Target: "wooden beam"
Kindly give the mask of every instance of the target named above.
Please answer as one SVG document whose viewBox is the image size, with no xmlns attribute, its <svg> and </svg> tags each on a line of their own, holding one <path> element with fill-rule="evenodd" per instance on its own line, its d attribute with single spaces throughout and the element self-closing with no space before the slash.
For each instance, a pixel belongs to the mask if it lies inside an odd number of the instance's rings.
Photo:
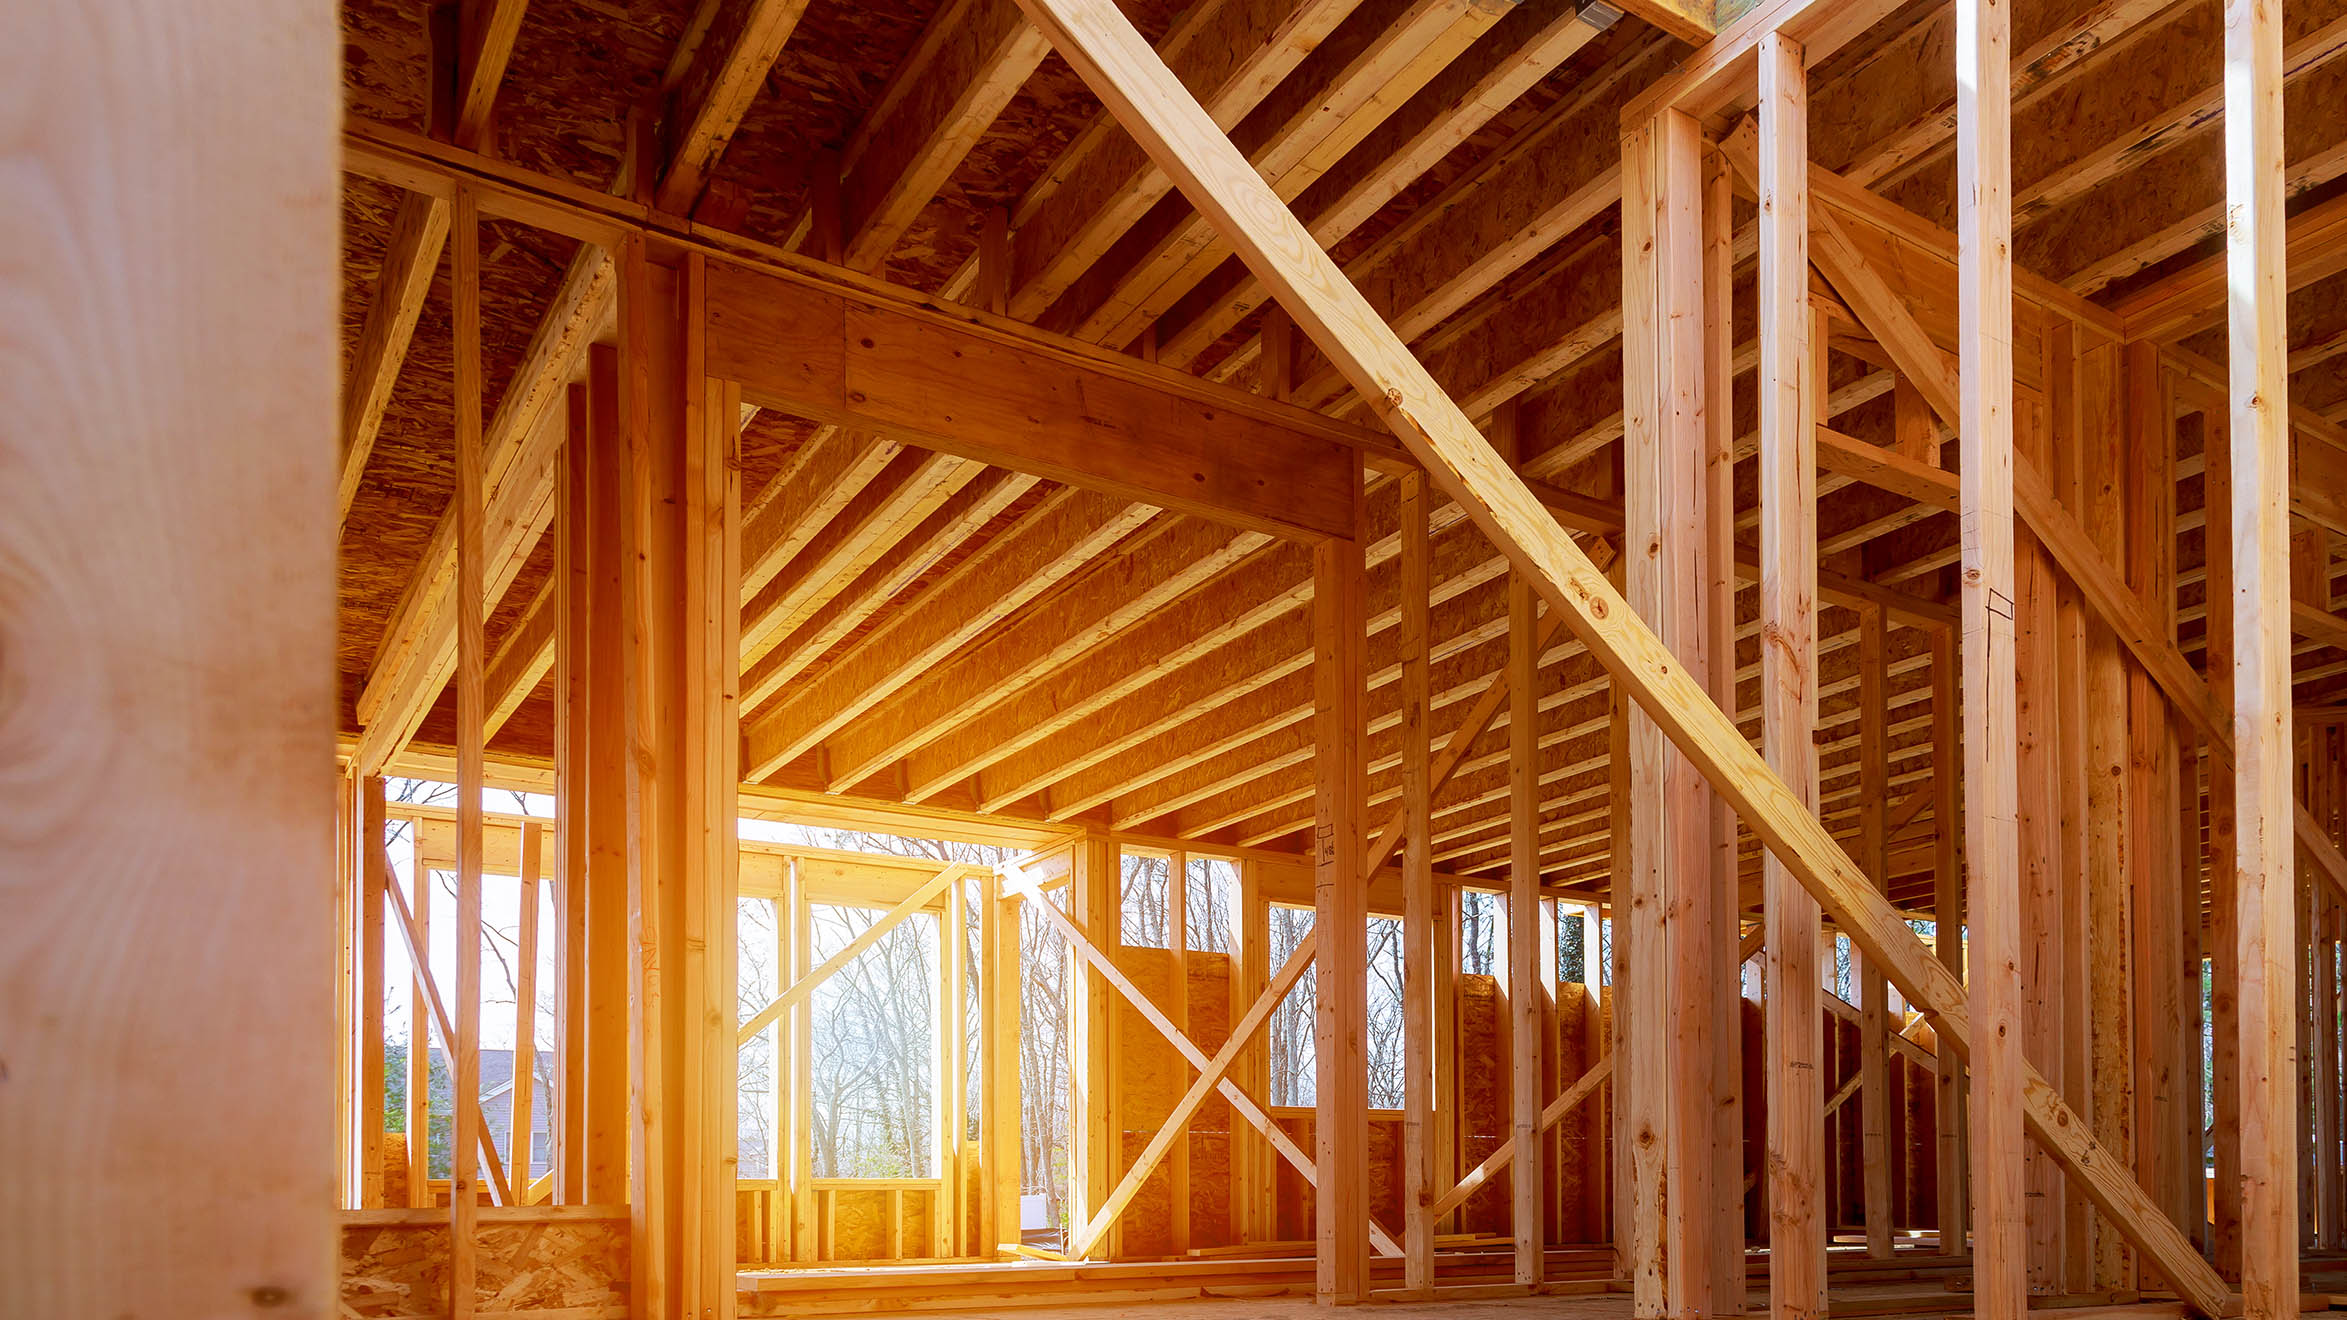
<svg viewBox="0 0 2347 1320">
<path fill-rule="evenodd" d="M 878 270 L 885 258 L 1048 54 L 1049 44 L 1008 0 L 954 0 L 930 18 L 914 51 L 902 63 L 841 154 L 839 194 L 846 266 L 868 272 Z"/>
<path fill-rule="evenodd" d="M 1760 587 L 1762 744 L 1769 767 L 1783 778 L 1800 804 L 1814 811 L 1817 798 L 1816 471 L 1830 432 L 1818 423 L 1827 362 L 1822 319 L 1808 304 L 1808 89 L 1801 47 L 1772 31 L 1759 44 L 1760 343 L 1758 480 L 1761 535 Z M 1765 942 L 1765 1137 L 1771 1320 L 1815 1320 L 1826 1308 L 1823 1132 L 1814 1117 L 1823 1107 L 1818 903 L 1773 852 L 1762 859 L 1763 927 Z"/>
<path fill-rule="evenodd" d="M 1274 534 L 1305 537 L 1349 535 L 1348 517 L 1362 455 L 1335 437 L 1351 429 L 1162 368 L 1121 360 L 966 311 L 957 313 L 872 291 L 728 265 L 712 268 L 709 351 L 711 374 L 740 382 L 747 400 L 806 417 Z"/>
<path fill-rule="evenodd" d="M 692 212 L 717 163 L 806 8 L 808 0 L 717 0 L 716 11 L 683 75 L 671 90 L 662 128 L 664 159 L 655 198 L 658 208 L 681 216 Z"/>
<path fill-rule="evenodd" d="M 744 732 L 743 773 L 749 781 L 761 780 L 815 747 L 885 696 L 929 669 L 1075 571 L 1149 519 L 1155 510 L 1117 497 L 1069 489 L 1056 492 L 1034 514 L 960 564 L 922 595 L 922 608 L 899 614 L 867 637 L 846 660 L 829 666 L 813 681 L 793 689 L 749 724 Z"/>
<path fill-rule="evenodd" d="M 1829 913 L 1931 1019 L 1941 1038 L 1960 1049 L 1974 1042 L 1962 991 L 1779 779 L 1533 498 L 1273 196 L 1106 0 L 1023 0 L 1023 7 L 1195 203 L 1210 213 L 1241 255 L 1347 374 L 1433 476 L 1533 580 L 1539 591 L 1724 795 L 1767 846 L 1784 858 Z M 2109 1167 L 2075 1115 L 2022 1064 L 2022 1103 L 2030 1129 L 2084 1185 L 2117 1226 L 2200 1308 L 2212 1313 L 2224 1305 L 2224 1288 L 2189 1243 L 2158 1215 L 2132 1180 Z"/>
<path fill-rule="evenodd" d="M 1500 21 L 1489 38 L 1474 45 L 1299 199 L 1314 238 L 1327 248 L 1342 240 L 1599 34 L 1599 28 L 1575 11 L 1561 6 L 1536 28 L 1528 20 L 1544 17 L 1536 7 L 1518 5 L 1514 17 Z M 1161 319 L 1160 362 L 1184 367 L 1264 304 L 1263 285 L 1241 266 L 1226 265 Z"/>
<path fill-rule="evenodd" d="M 340 471 L 337 486 L 338 520 L 347 518 L 363 476 L 414 330 L 431 290 L 448 230 L 448 203 L 442 198 L 411 192 L 404 194 L 393 219 L 374 290 L 343 387 Z"/>
<path fill-rule="evenodd" d="M 1369 0 L 1357 20 L 1340 26 L 1234 132 L 1245 142 L 1252 163 L 1283 199 L 1295 199 L 1516 6 L 1491 0 Z M 1135 343 L 1164 312 L 1227 259 L 1229 252 L 1205 218 L 1178 210 L 1146 218 L 1113 252 L 1068 289 L 1047 319 L 1082 339 L 1114 345 Z M 1139 251 L 1138 261 L 1121 260 L 1123 251 Z"/>
<path fill-rule="evenodd" d="M 1083 132 L 1013 213 L 1011 315 L 1031 320 L 1050 307 L 1071 284 L 1173 189 L 1171 180 L 1103 114 Z M 1263 4 L 1219 2 L 1193 6 L 1164 38 L 1157 53 L 1188 87 L 1200 88 L 1200 99 L 1219 127 L 1234 128 L 1337 29 L 1359 0 L 1277 0 Z"/>
<path fill-rule="evenodd" d="M 2225 4 L 2226 172 L 2230 477 L 2233 498 L 2232 601 L 2236 944 L 2243 1315 L 2249 1320 L 2278 1320 L 2299 1307 L 2296 1056 L 2294 948 L 2297 928 L 2291 823 L 2293 819 L 2290 650 L 2285 623 L 2289 599 L 2289 451 L 2281 55 L 2281 12 L 2267 5 L 2231 0 Z"/>
<path fill-rule="evenodd" d="M 1644 20 L 1681 41 L 1698 46 L 1711 40 L 1717 33 L 1713 0 L 1622 0 L 1619 6 L 1625 13 Z"/>
<path fill-rule="evenodd" d="M 451 138 L 459 145 L 470 148 L 485 142 L 491 126 L 495 100 L 519 33 L 528 0 L 465 0 L 459 7 L 460 48 L 456 71 L 458 82 Z"/>
</svg>

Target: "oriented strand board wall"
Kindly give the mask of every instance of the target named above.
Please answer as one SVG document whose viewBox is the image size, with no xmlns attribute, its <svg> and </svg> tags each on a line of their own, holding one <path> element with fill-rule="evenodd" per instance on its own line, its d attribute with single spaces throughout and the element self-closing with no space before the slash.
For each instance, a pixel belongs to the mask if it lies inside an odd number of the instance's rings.
<svg viewBox="0 0 2347 1320">
<path fill-rule="evenodd" d="M 540 1220 L 483 1223 L 478 1237 L 477 1313 L 484 1315 L 560 1314 L 566 1320 L 624 1320 L 629 1311 L 629 1224 L 623 1213 L 607 1218 L 552 1217 Z M 347 1221 L 342 1230 L 341 1315 L 359 1320 L 433 1320 L 448 1313 L 449 1227 L 444 1223 L 375 1223 Z"/>
<path fill-rule="evenodd" d="M 1141 1014 L 1119 996 L 1113 1008 L 1115 1078 L 1111 1092 L 1122 1131 L 1122 1147 L 1114 1172 L 1119 1178 L 1137 1159 L 1196 1076 L 1185 1060 Z M 1199 1048 L 1212 1055 L 1228 1037 L 1230 968 L 1226 955 L 1190 952 L 1181 959 L 1186 977 L 1186 1009 L 1173 1013 L 1177 959 L 1171 950 L 1118 946 L 1113 953 L 1116 963 L 1155 1004 L 1182 1025 Z M 1234 1118 L 1226 1101 L 1215 1095 L 1199 1106 L 1188 1128 L 1189 1188 L 1183 1211 L 1189 1215 L 1189 1244 L 1192 1249 L 1233 1244 L 1230 1193 L 1230 1130 Z M 1119 1258 L 1162 1256 L 1172 1252 L 1173 1183 L 1170 1156 L 1144 1183 L 1120 1222 Z"/>
</svg>

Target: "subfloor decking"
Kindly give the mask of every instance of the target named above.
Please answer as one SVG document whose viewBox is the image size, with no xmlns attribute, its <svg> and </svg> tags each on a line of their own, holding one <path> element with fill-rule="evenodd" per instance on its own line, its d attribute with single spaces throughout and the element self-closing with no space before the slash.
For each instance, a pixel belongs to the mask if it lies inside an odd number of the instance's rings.
<svg viewBox="0 0 2347 1320">
<path fill-rule="evenodd" d="M 1081 1284 L 1051 1296 L 1044 1281 L 1070 1267 L 1038 1264 L 955 1266 L 944 1270 L 900 1269 L 746 1272 L 740 1276 L 743 1316 L 812 1316 L 883 1310 L 910 1310 L 942 1319 L 1030 1312 L 1050 1320 L 1273 1320 L 1327 1313 L 1310 1297 L 1310 1275 L 1287 1280 L 1280 1266 L 1310 1267 L 1310 1260 L 1223 1261 L 1232 1271 L 1257 1273 L 1256 1283 L 1242 1283 L 1204 1261 L 1085 1265 Z M 1907 1320 L 1969 1317 L 1973 1309 L 1969 1265 L 1917 1251 L 1886 1262 L 1839 1256 L 1828 1267 L 1844 1277 L 1830 1289 L 1830 1309 L 1839 1316 Z M 1433 1301 L 1409 1302 L 1372 1294 L 1376 1315 L 1401 1320 L 1535 1315 L 1573 1320 L 1629 1320 L 1634 1308 L 1629 1293 L 1594 1278 L 1552 1282 L 1557 1291 L 1531 1297 L 1462 1296 L 1481 1282 L 1456 1285 Z M 2185 1314 L 2173 1300 L 2090 1294 L 2032 1299 L 2032 1308 L 2058 1320 L 2145 1320 Z M 2304 1257 L 2304 1312 L 2347 1311 L 2347 1255 L 2327 1253 Z M 1749 1261 L 1748 1316 L 1768 1313 L 1766 1257 L 1754 1254 Z M 1182 1283 L 1236 1292 L 1259 1287 L 1256 1296 L 1147 1296 L 1146 1292 Z M 885 1297 L 891 1276 L 924 1276 L 921 1298 Z M 871 1291 L 861 1299 L 848 1297 L 858 1282 Z M 841 1285 L 821 1292 L 807 1286 L 820 1282 Z M 952 1304 L 956 1293 L 968 1295 L 967 1307 Z"/>
</svg>

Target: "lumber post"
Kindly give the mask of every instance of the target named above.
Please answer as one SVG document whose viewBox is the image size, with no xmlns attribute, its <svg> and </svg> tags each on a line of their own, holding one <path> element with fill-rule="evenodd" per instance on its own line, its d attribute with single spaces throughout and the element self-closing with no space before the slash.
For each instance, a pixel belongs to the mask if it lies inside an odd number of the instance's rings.
<svg viewBox="0 0 2347 1320">
<path fill-rule="evenodd" d="M 2246 1320 L 2273 1320 L 2296 1313 L 2300 1295 L 2297 1232 L 2294 987 L 2289 964 L 2296 943 L 2290 669 L 2288 507 L 2290 476 L 2283 191 L 2282 13 L 2255 0 L 2230 0 L 2224 5 L 2229 407 L 2232 497 L 2233 733 L 2235 757 L 2235 928 L 2238 998 L 2243 1313 Z"/>
<path fill-rule="evenodd" d="M 453 358 L 457 566 L 454 603 L 458 657 L 456 675 L 457 842 L 455 1039 L 451 1047 L 454 1096 L 448 1308 L 452 1320 L 469 1320 L 477 1308 L 477 1249 L 480 1063 L 483 801 L 486 643 L 482 601 L 485 578 L 482 538 L 480 255 L 478 204 L 470 190 L 459 188 L 452 203 L 449 249 Z"/>
<path fill-rule="evenodd" d="M 358 1114 L 359 1208 L 385 1208 L 385 1131 L 386 1071 L 384 1028 L 385 969 L 387 961 L 385 899 L 387 876 L 385 788 L 380 776 L 353 777 L 359 799 L 354 814 L 356 861 L 360 879 L 358 942 L 360 959 L 357 991 L 359 1002 Z"/>
<path fill-rule="evenodd" d="M 1117 1139 L 1112 1122 L 1109 988 L 1072 946 L 1068 952 L 1070 1120 L 1069 1222 L 1086 1223 L 1113 1187 Z M 1117 855 L 1107 836 L 1088 832 L 1077 846 L 1070 885 L 1070 917 L 1077 927 L 1105 947 L 1112 947 L 1116 933 Z M 1100 1258 L 1114 1254 L 1114 1229 L 1095 1244 Z"/>
<path fill-rule="evenodd" d="M 607 344 L 589 349 L 586 379 L 568 390 L 568 436 L 561 448 L 558 494 L 555 762 L 559 895 L 564 933 L 565 1132 L 560 1183 L 561 1201 L 572 1204 L 627 1204 L 629 1194 L 628 1137 L 631 1072 L 628 1021 L 628 878 L 623 616 L 621 611 L 622 531 L 627 458 L 620 426 L 618 351 Z"/>
<path fill-rule="evenodd" d="M 1773 31 L 1759 45 L 1759 430 L 1761 694 L 1763 752 L 1802 803 L 1814 811 L 1817 791 L 1815 436 L 1827 362 L 1823 321 L 1808 299 L 1807 82 L 1802 48 Z M 1762 854 L 1765 981 L 1766 1189 L 1770 1320 L 1816 1320 L 1825 1313 L 1826 1226 L 1821 1199 L 1823 1175 L 1819 905 L 1774 853 Z"/>
<path fill-rule="evenodd" d="M 979 1256 L 995 1256 L 1022 1239 L 1021 1197 L 1024 1174 L 1021 1113 L 1021 900 L 1003 896 L 1004 877 L 998 870 L 987 884 L 980 911 L 982 948 L 979 967 L 981 1016 L 980 1054 L 984 1073 L 980 1130 L 982 1135 Z"/>
<path fill-rule="evenodd" d="M 2134 1060 L 2135 1010 L 2132 876 L 2126 862 L 2130 812 L 2129 661 L 2109 621 L 2089 610 L 2083 660 L 2087 819 L 2082 838 L 2087 929 L 2093 955 L 2079 988 L 2090 1002 L 2092 1044 L 2085 1084 L 2095 1136 L 2131 1168 L 2136 1138 Z M 2080 357 L 2080 422 L 2073 441 L 2079 473 L 2078 519 L 2104 563 L 2116 565 L 2125 560 L 2126 380 L 2128 350 L 2116 345 L 2097 345 Z M 2091 1247 L 2091 1288 L 2123 1290 L 2137 1287 L 2137 1260 L 2106 1220 L 2097 1217 Z"/>
<path fill-rule="evenodd" d="M 1368 1293 L 1368 1255 L 1366 1059 L 1363 1039 L 1366 1002 L 1366 897 L 1361 880 L 1366 629 L 1363 599 L 1363 541 L 1326 539 L 1314 546 L 1313 642 L 1315 809 L 1314 883 L 1315 924 L 1321 951 L 1315 983 L 1315 1160 L 1319 1179 L 1315 1194 L 1316 1298 L 1325 1305 L 1365 1301 Z"/>
<path fill-rule="evenodd" d="M 1936 1051 L 1934 1099 L 1937 1214 L 1940 1254 L 1953 1257 L 1963 1253 L 1967 1238 L 1969 1209 L 1965 1072 L 1961 1058 L 1943 1039 Z M 1934 957 L 1951 978 L 1961 981 L 1965 973 L 1964 926 L 1964 875 L 1960 864 L 1959 775 L 1942 772 L 1932 783 Z M 1931 632 L 1931 739 L 1936 763 L 1945 768 L 1961 765 L 1958 707 L 1961 680 L 1957 668 L 1957 637 L 1944 626 Z"/>
<path fill-rule="evenodd" d="M 522 826 L 518 887 L 515 988 L 515 1023 L 510 1086 L 508 1166 L 516 1204 L 528 1203 L 534 1161 L 536 1037 L 540 891 L 544 825 L 532 821 Z"/>
<path fill-rule="evenodd" d="M 733 797 L 740 740 L 733 691 L 738 653 L 738 415 L 724 390 L 711 391 L 701 356 L 702 265 L 697 254 L 674 259 L 631 235 L 617 253 L 620 339 L 617 405 L 626 471 L 621 507 L 626 874 L 629 903 L 629 1049 L 636 1095 L 630 1144 L 631 1280 L 639 1313 L 728 1317 L 734 1306 L 732 1210 L 735 959 L 714 953 L 733 944 L 736 892 Z"/>
<path fill-rule="evenodd" d="M 2169 1216 L 2182 1222 L 2187 1205 L 2182 1165 L 2189 1153 L 2197 1170 L 2197 1116 L 2183 1113 L 2182 1074 L 2187 1045 L 2183 977 L 2176 953 L 2182 944 L 2182 871 L 2178 833 L 2178 755 L 2169 699 L 2144 669 L 2130 668 L 2129 869 L 2134 908 L 2136 1168 L 2140 1179 Z M 2172 639 L 2175 618 L 2174 435 L 2168 390 L 2152 345 L 2138 342 L 2127 351 L 2128 500 L 2127 577 L 2166 641 Z"/>
<path fill-rule="evenodd" d="M 429 1009 L 424 987 L 427 977 L 416 965 L 418 960 L 411 956 L 409 1031 L 405 1130 L 409 1208 L 428 1208 L 436 1205 L 429 1185 L 430 1069 L 431 1035 Z M 419 830 L 410 825 L 410 907 L 415 946 L 430 949 L 430 873 L 425 869 Z"/>
<path fill-rule="evenodd" d="M 2238 1015 L 2238 905 L 2234 773 L 2232 763 L 2213 749 L 2207 757 L 2210 1057 L 2213 1121 L 2210 1139 L 2215 1193 L 2211 1198 L 2211 1256 L 2224 1279 L 2239 1284 L 2242 1258 L 2240 1179 L 2240 1031 Z M 2229 418 L 2218 410 L 2202 413 L 2206 624 L 2204 656 L 2212 694 L 2225 710 L 2233 707 L 2233 580 L 2234 516 Z"/>
<path fill-rule="evenodd" d="M 1718 1186 L 1715 949 L 1718 892 L 1714 810 L 1709 786 L 1642 708 L 1631 718 L 1632 886 L 1629 928 L 1635 1017 L 1670 1029 L 1634 1032 L 1628 1062 L 1633 1160 L 1647 1159 L 1638 1181 L 1640 1232 L 1655 1217 L 1652 1247 L 1634 1242 L 1633 1294 L 1639 1315 L 1713 1312 L 1723 1305 L 1717 1239 L 1734 1201 Z M 1710 591 L 1709 479 L 1706 458 L 1702 138 L 1692 116 L 1669 110 L 1625 134 L 1625 512 L 1628 541 L 1653 550 L 1628 556 L 1628 599 L 1697 681 L 1708 683 L 1712 668 Z"/>
<path fill-rule="evenodd" d="M 2021 530 L 2013 547 L 2012 627 L 2014 632 L 2016 825 L 2019 885 L 2022 1051 L 2056 1089 L 2067 1093 L 2063 1027 L 2062 891 L 2060 866 L 2059 725 L 2060 657 L 2056 631 L 2058 589 L 2050 557 L 2034 535 Z M 2031 1146 L 2024 1151 L 2024 1178 L 2028 1206 L 2028 1277 L 2032 1294 L 2057 1295 L 2073 1287 L 2066 1273 L 2066 1186 L 2060 1167 L 2044 1152 Z M 2017 405 L 2013 418 L 2015 457 L 2048 472 L 2047 436 L 2034 403 Z"/>
<path fill-rule="evenodd" d="M 1887 1259 L 1893 1250 L 1894 1211 L 1892 1191 L 1888 984 L 1880 968 L 1872 960 L 1860 959 L 1860 1122 L 1864 1224 L 1867 1255 Z M 1859 861 L 1878 886 L 1888 893 L 1889 854 L 1884 800 L 1888 790 L 1887 635 L 1882 609 L 1870 605 L 1859 608 L 1859 640 L 1856 661 L 1859 686 Z"/>
<path fill-rule="evenodd" d="M 1412 1296 L 1431 1296 L 1436 1224 L 1426 1209 L 1435 1195 L 1434 1152 L 1437 1056 L 1435 1051 L 1436 897 L 1431 858 L 1431 757 L 1429 645 L 1431 579 L 1428 493 L 1423 473 L 1414 471 L 1402 475 L 1399 534 L 1401 538 L 1402 759 L 1404 842 L 1402 859 L 1404 1095 L 1403 1144 L 1404 1288 Z"/>
<path fill-rule="evenodd" d="M 1537 601 L 1528 579 L 1512 571 L 1507 580 L 1507 646 L 1509 834 L 1506 953 L 1509 1024 L 1509 1130 L 1518 1156 L 1510 1176 L 1510 1225 L 1513 1238 L 1513 1282 L 1527 1287 L 1542 1282 L 1544 1262 L 1546 1166 L 1540 1157 L 1540 1113 L 1545 1097 L 1544 1067 L 1551 1053 L 1546 1026 L 1554 981 L 1542 974 L 1542 915 L 1539 828 L 1540 799 Z M 1513 467 L 1522 461 L 1516 409 L 1512 401 L 1493 415 L 1491 440 L 1502 458 Z"/>
<path fill-rule="evenodd" d="M 1975 1313 L 1979 1320 L 2019 1320 L 2027 1308 L 2022 1021 L 2014 644 L 2012 311 L 2009 14 L 2001 0 L 1956 0 L 1958 176 L 1973 182 L 1958 190 L 1963 667 L 1965 826 L 1971 885 L 1968 894 L 1971 1108 Z"/>
<path fill-rule="evenodd" d="M 823 1246 L 813 1181 L 812 1046 L 812 998 L 803 998 L 787 1016 L 777 1057 L 782 1062 L 786 1101 L 787 1162 L 784 1172 L 793 1260 L 808 1264 L 820 1260 Z M 794 983 L 808 974 L 813 964 L 813 933 L 810 904 L 799 860 L 793 857 L 787 867 L 778 908 L 779 938 L 786 954 L 780 965 L 783 978 Z"/>
<path fill-rule="evenodd" d="M 1274 1185 L 1276 1176 L 1268 1143 L 1248 1127 L 1234 1121 L 1232 1126 L 1234 1231 L 1239 1241 L 1264 1240 L 1277 1237 Z M 1232 1003 L 1252 1002 L 1268 983 L 1272 970 L 1269 965 L 1269 902 L 1263 886 L 1263 863 L 1250 857 L 1239 862 L 1239 922 L 1241 945 L 1237 955 L 1238 981 Z M 1268 1043 L 1260 1039 L 1249 1043 L 1233 1067 L 1232 1076 L 1251 1094 L 1267 1094 L 1269 1080 Z"/>
</svg>

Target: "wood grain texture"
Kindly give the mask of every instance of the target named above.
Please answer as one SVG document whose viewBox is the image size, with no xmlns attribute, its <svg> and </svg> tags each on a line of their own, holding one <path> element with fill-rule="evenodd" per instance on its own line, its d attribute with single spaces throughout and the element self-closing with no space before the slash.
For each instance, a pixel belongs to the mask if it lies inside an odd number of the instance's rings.
<svg viewBox="0 0 2347 1320">
<path fill-rule="evenodd" d="M 2296 905 L 2289 629 L 2289 455 L 2280 7 L 2263 0 L 2226 0 L 2225 19 L 2225 107 L 2230 475 L 2232 496 L 2232 620 L 2237 1023 L 2243 1315 L 2249 1320 L 2274 1320 L 2297 1310 L 2300 1288 L 2296 1065 Z"/>
<path fill-rule="evenodd" d="M 241 0 L 211 7 L 129 3 L 82 9 L 11 5 L 0 17 L 9 189 L 0 289 L 14 326 L 0 359 L 0 721 L 0 1040 L 7 1041 L 0 1118 L 0 1310 L 13 1315 L 328 1314 L 334 1306 L 333 575 L 336 441 L 339 53 L 333 5 L 302 0 Z M 138 1268 L 125 1268 L 119 1243 L 140 1242 Z"/>
</svg>

